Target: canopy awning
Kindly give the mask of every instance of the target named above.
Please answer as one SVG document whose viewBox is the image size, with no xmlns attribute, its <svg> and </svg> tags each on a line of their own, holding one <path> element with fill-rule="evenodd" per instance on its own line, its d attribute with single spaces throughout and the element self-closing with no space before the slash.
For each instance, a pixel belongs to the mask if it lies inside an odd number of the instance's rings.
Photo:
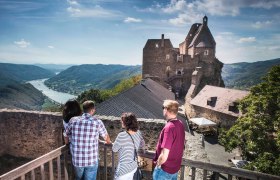
<svg viewBox="0 0 280 180">
<path fill-rule="evenodd" d="M 248 162 L 248 161 L 243 160 L 239 160 L 231 159 L 232 163 L 236 166 L 234 167 L 241 168 L 249 163 Z"/>
<path fill-rule="evenodd" d="M 203 117 L 199 118 L 191 118 L 190 121 L 196 124 L 201 127 L 206 126 L 216 126 L 216 123 L 210 120 Z"/>
</svg>

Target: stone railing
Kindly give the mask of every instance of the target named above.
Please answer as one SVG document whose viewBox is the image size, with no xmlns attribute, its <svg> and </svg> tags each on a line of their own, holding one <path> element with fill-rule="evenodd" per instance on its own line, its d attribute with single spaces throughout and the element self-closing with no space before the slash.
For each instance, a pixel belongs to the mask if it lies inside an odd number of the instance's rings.
<svg viewBox="0 0 280 180">
<path fill-rule="evenodd" d="M 43 179 L 41 180 L 49 179 L 51 180 L 56 179 L 60 180 L 63 179 L 67 180 L 69 179 L 73 179 L 73 174 L 71 168 L 67 168 L 69 163 L 72 163 L 67 161 L 69 153 L 68 147 L 65 145 L 44 155 L 24 165 L 5 174 L 0 176 L 0 180 L 10 180 L 18 178 L 21 178 L 21 180 L 28 179 Z M 207 174 L 212 174 L 215 179 L 219 179 L 220 174 L 226 175 L 229 180 L 233 179 L 233 177 L 261 180 L 280 180 L 280 177 L 272 175 L 241 169 L 229 167 L 208 163 L 186 159 L 183 159 L 181 169 L 179 175 L 180 180 L 189 179 L 194 180 L 197 169 L 203 169 L 203 180 L 208 179 Z M 103 167 L 99 167 L 98 178 L 104 180 L 113 179 L 113 176 L 115 168 L 115 155 L 111 148 L 112 148 L 112 144 L 106 144 L 102 142 L 99 144 L 101 152 L 103 152 Z M 139 156 L 149 159 L 153 159 L 154 153 L 152 152 L 146 152 L 144 153 L 139 153 Z M 111 153 L 111 157 L 110 161 L 111 166 L 109 168 L 108 153 Z M 189 172 L 185 172 L 187 168 L 191 170 Z M 112 169 L 109 174 L 108 168 Z"/>
</svg>

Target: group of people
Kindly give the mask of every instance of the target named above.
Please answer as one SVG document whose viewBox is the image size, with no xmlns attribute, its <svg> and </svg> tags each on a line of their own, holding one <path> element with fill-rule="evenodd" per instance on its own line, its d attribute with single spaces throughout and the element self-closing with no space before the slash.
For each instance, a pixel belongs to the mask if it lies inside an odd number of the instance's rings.
<svg viewBox="0 0 280 180">
<path fill-rule="evenodd" d="M 85 101 L 83 104 L 81 109 L 80 104 L 75 100 L 70 100 L 65 103 L 63 111 L 64 138 L 66 144 L 70 144 L 70 150 L 72 157 L 72 162 L 74 167 L 76 180 L 92 180 L 96 179 L 98 166 L 98 150 L 99 138 L 101 135 L 107 144 L 113 143 L 112 148 L 113 152 L 118 152 L 118 164 L 114 176 L 116 180 L 132 180 L 135 173 L 138 167 L 136 151 L 145 149 L 145 143 L 139 128 L 136 116 L 131 112 L 121 114 L 121 124 L 124 131 L 119 133 L 116 138 L 114 143 L 111 142 L 110 137 L 102 121 L 94 116 L 95 110 L 95 105 L 93 101 Z M 163 115 L 167 122 L 159 136 L 155 156 L 153 160 L 154 167 L 153 176 L 153 180 L 173 180 L 177 179 L 178 172 L 181 166 L 182 158 L 184 149 L 185 135 L 185 129 L 183 123 L 177 117 L 179 105 L 177 101 L 171 100 L 165 100 L 162 107 L 163 111 Z"/>
</svg>

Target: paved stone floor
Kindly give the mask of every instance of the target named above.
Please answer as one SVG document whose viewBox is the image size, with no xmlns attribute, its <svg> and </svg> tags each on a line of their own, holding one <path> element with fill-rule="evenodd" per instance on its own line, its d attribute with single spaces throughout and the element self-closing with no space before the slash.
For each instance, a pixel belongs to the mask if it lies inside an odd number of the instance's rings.
<svg viewBox="0 0 280 180">
<path fill-rule="evenodd" d="M 195 132 L 188 133 L 188 131 L 186 134 L 187 144 L 185 152 L 184 157 L 189 159 L 217 164 L 227 166 L 231 166 L 231 165 L 228 160 L 228 159 L 232 159 L 233 157 L 237 155 L 235 151 L 231 153 L 225 152 L 224 147 L 218 144 L 217 138 L 213 136 L 206 136 L 204 141 L 205 147 L 202 146 L 202 135 Z M 196 179 L 202 179 L 202 174 L 203 174 L 202 170 L 198 169 L 196 173 Z M 186 179 L 190 179 L 190 173 L 188 173 L 188 169 L 185 174 Z"/>
</svg>

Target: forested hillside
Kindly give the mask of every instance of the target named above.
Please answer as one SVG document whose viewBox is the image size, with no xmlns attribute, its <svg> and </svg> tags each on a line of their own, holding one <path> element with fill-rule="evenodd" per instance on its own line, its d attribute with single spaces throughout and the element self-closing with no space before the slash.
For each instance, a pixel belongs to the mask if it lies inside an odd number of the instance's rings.
<svg viewBox="0 0 280 180">
<path fill-rule="evenodd" d="M 35 88 L 30 84 L 22 84 L 18 83 L 16 84 L 10 85 L 0 88 L 0 108 L 20 109 L 31 110 L 41 110 L 46 98 L 40 91 Z"/>
<path fill-rule="evenodd" d="M 24 82 L 37 79 L 50 78 L 48 77 L 54 76 L 54 73 L 50 71 L 44 69 L 33 65 L 24 65 L 16 64 L 0 63 L 0 108 L 20 109 L 31 110 L 41 110 L 43 105 L 47 102 L 51 104 L 46 96 L 43 95 L 42 92 L 33 87 L 31 84 L 25 84 Z"/>
<path fill-rule="evenodd" d="M 0 63 L 0 77 L 1 81 L 6 78 L 14 80 L 20 82 L 33 80 L 38 79 L 48 78 L 53 76 L 55 75 L 54 73 L 50 71 L 37 66 L 31 65 L 14 64 L 6 63 Z M 5 78 L 2 78 L 3 75 Z"/>
<path fill-rule="evenodd" d="M 122 80 L 133 76 L 141 74 L 141 66 L 132 66 L 118 65 L 88 64 L 84 64 L 86 65 L 73 66 L 69 68 L 55 76 L 44 82 L 49 87 L 58 91 L 65 92 L 73 94 L 79 94 L 85 90 L 94 89 L 108 89 L 112 88 Z"/>
<path fill-rule="evenodd" d="M 240 63 L 228 64 L 224 64 L 224 66 L 222 70 L 222 77 L 224 81 L 226 87 L 238 89 L 248 89 L 253 86 L 258 84 L 263 81 L 262 80 L 261 78 L 270 70 L 272 66 L 279 65 L 280 63 L 280 58 L 276 59 L 264 61 L 260 61 L 251 63 L 244 62 Z"/>
</svg>

